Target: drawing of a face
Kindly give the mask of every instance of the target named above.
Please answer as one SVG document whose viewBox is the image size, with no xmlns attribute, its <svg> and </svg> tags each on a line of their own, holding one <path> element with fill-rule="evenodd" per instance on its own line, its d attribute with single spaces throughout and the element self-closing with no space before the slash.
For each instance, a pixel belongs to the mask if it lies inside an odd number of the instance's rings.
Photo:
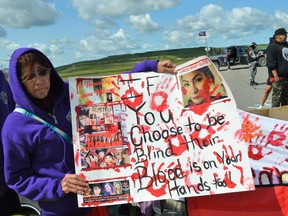
<svg viewBox="0 0 288 216">
<path fill-rule="evenodd" d="M 209 89 L 210 91 L 210 86 L 213 82 L 211 78 L 206 76 L 205 72 L 198 70 L 196 70 L 189 73 L 182 75 L 182 90 L 183 94 L 189 96 L 189 100 L 194 104 L 198 105 L 203 103 L 206 101 L 210 100 L 210 96 Z"/>
</svg>

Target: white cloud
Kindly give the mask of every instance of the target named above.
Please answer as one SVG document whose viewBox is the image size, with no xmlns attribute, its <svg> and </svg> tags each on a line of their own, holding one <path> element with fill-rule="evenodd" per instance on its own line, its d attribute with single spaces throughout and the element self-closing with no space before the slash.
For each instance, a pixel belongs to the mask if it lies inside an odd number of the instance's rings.
<svg viewBox="0 0 288 216">
<path fill-rule="evenodd" d="M 199 31 L 205 30 L 207 35 L 210 41 L 213 40 L 217 41 L 220 39 L 224 40 L 231 39 L 246 37 L 260 32 L 266 29 L 270 28 L 275 20 L 272 16 L 254 8 L 248 7 L 234 8 L 230 11 L 224 10 L 221 6 L 213 4 L 209 4 L 201 8 L 199 12 L 195 14 L 186 16 L 181 19 L 177 20 L 177 29 L 173 28 L 169 33 L 169 31 L 165 31 L 163 38 L 166 42 L 173 42 L 176 44 L 183 44 L 183 40 L 188 40 L 187 42 L 191 44 L 191 40 L 194 45 L 199 43 L 200 37 L 192 37 L 188 33 L 192 33 L 198 36 Z"/>
<path fill-rule="evenodd" d="M 4 40 L 0 40 L 0 45 L 2 54 L 3 52 L 5 53 L 5 57 L 1 57 L 6 61 L 9 60 L 12 52 L 16 49 L 20 47 L 20 45 L 12 41 L 7 39 L 2 39 Z M 3 60 L 2 58 L 1 60 Z"/>
<path fill-rule="evenodd" d="M 137 29 L 142 32 L 150 32 L 159 28 L 158 24 L 151 19 L 150 15 L 146 15 L 152 11 L 156 11 L 167 8 L 171 8 L 175 6 L 180 3 L 180 0 L 156 0 L 158 1 L 150 0 L 135 1 L 127 0 L 110 0 L 108 3 L 107 0 L 72 0 L 73 5 L 77 11 L 80 18 L 89 22 L 93 24 L 96 28 L 101 29 L 105 29 L 120 28 L 119 23 L 125 18 L 131 16 L 129 21 L 132 25 L 132 27 Z M 136 26 L 136 22 L 140 22 L 140 19 L 145 19 L 141 21 L 146 25 L 141 28 L 140 26 Z"/>
<path fill-rule="evenodd" d="M 15 1 L 7 0 L 0 0 L 0 24 L 17 28 L 29 28 L 33 26 L 42 26 L 49 25 L 55 23 L 56 19 L 62 15 L 55 9 L 55 5 L 47 1 L 33 0 L 25 1 L 27 0 L 19 0 Z"/>
<path fill-rule="evenodd" d="M 195 37 L 196 36 L 192 33 L 175 30 L 173 31 L 169 31 L 165 30 L 163 35 L 163 39 L 167 44 L 165 45 L 170 47 L 173 46 L 184 46 L 189 41 L 193 40 Z M 198 38 L 198 35 L 197 36 Z"/>
<path fill-rule="evenodd" d="M 151 19 L 151 18 L 150 14 L 144 14 L 140 15 L 136 15 L 134 17 L 132 14 L 129 18 L 129 21 L 134 29 L 138 29 L 141 32 L 149 32 L 154 31 L 159 29 L 159 25 Z"/>
<path fill-rule="evenodd" d="M 287 26 L 288 22 L 288 10 L 284 11 L 276 10 L 275 13 L 275 22 L 273 22 L 274 29 L 277 29 L 278 28 Z"/>
<path fill-rule="evenodd" d="M 80 48 L 86 51 L 91 52 L 91 54 L 95 55 L 95 53 L 102 55 L 105 54 L 111 55 L 111 53 L 116 54 L 120 52 L 123 53 L 127 52 L 131 49 L 137 48 L 132 38 L 121 29 L 113 35 L 109 37 L 103 37 L 101 38 L 93 36 L 88 37 L 80 41 Z"/>
<path fill-rule="evenodd" d="M 86 20 L 90 20 L 97 16 L 102 16 L 117 17 L 129 15 L 135 15 L 149 12 L 166 8 L 170 8 L 175 6 L 181 2 L 178 0 L 144 0 L 140 1 L 122 0 L 110 0 L 108 3 L 107 0 L 72 0 L 73 5 L 78 12 L 80 17 Z"/>
</svg>

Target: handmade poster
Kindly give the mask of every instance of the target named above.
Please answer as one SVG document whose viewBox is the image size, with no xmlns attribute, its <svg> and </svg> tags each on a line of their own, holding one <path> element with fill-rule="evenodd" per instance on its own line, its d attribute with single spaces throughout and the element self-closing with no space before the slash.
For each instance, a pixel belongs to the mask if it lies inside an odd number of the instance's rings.
<svg viewBox="0 0 288 216">
<path fill-rule="evenodd" d="M 288 121 L 265 117 L 247 112 L 242 110 L 238 110 L 242 123 L 243 136 L 246 143 L 255 185 L 257 186 L 255 191 L 246 193 L 232 193 L 215 196 L 209 198 L 209 202 L 203 197 L 195 197 L 186 199 L 187 209 L 188 216 L 197 215 L 205 216 L 224 215 L 242 216 L 247 215 L 259 216 L 268 215 L 287 215 L 288 209 L 288 201 L 287 197 L 288 189 L 288 167 L 287 163 L 288 147 Z"/>
<path fill-rule="evenodd" d="M 176 67 L 177 75 L 149 72 L 124 74 L 102 77 L 74 77 L 69 79 L 71 107 L 76 173 L 85 176 L 92 188 L 85 196 L 78 195 L 79 207 L 85 207 L 166 199 L 176 199 L 185 197 L 209 195 L 254 190 L 254 184 L 245 143 L 242 136 L 241 123 L 233 96 L 227 84 L 210 60 L 206 57 L 200 57 Z"/>
<path fill-rule="evenodd" d="M 281 185 L 283 186 L 288 184 L 288 166 L 287 162 L 288 148 L 288 122 L 286 121 L 257 115 L 253 114 L 240 110 L 239 109 L 239 114 L 242 120 L 242 124 L 244 139 L 246 143 L 251 166 L 254 179 L 255 185 Z"/>
</svg>

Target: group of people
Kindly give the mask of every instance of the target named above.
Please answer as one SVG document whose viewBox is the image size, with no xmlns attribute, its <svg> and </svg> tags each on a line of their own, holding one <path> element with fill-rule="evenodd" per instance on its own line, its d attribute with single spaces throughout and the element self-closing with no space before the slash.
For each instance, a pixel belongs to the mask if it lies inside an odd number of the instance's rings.
<svg viewBox="0 0 288 216">
<path fill-rule="evenodd" d="M 268 97 L 272 90 L 272 107 L 278 107 L 288 105 L 288 49 L 287 36 L 287 32 L 285 28 L 280 28 L 274 31 L 274 35 L 269 40 L 269 44 L 266 50 L 266 54 L 267 64 L 266 64 L 268 71 L 268 77 L 265 89 L 262 95 L 260 104 L 259 109 L 263 108 Z M 257 72 L 257 67 L 253 73 L 251 68 L 251 76 L 253 80 L 250 83 L 250 85 L 258 85 L 258 83 L 253 84 L 253 82 Z"/>
<path fill-rule="evenodd" d="M 108 182 L 104 183 L 100 183 L 92 184 L 91 187 L 91 191 L 85 196 L 104 196 L 119 195 L 123 193 L 125 193 L 128 191 L 122 191 L 122 182 L 118 181 L 116 181 L 112 183 Z"/>
<path fill-rule="evenodd" d="M 0 194 L 0 211 L 2 216 L 21 213 L 18 193 L 30 199 L 38 201 L 43 216 L 62 215 L 88 215 L 92 208 L 78 208 L 77 194 L 84 195 L 91 190 L 88 183 L 83 176 L 75 174 L 73 147 L 71 142 L 72 130 L 68 83 L 64 82 L 46 55 L 35 48 L 19 48 L 12 54 L 9 65 L 10 88 L 2 72 L 0 73 L 1 125 L 2 129 L 1 144 L 1 166 L 0 179 L 1 183 Z M 273 93 L 272 98 L 272 106 L 288 105 L 288 46 L 286 41 L 287 33 L 284 27 L 276 30 L 267 49 L 267 64 L 269 76 L 269 80 L 272 84 Z M 160 61 L 156 60 L 147 60 L 136 65 L 130 72 L 147 71 L 154 71 L 174 74 L 176 65 L 169 60 Z M 187 94 L 199 92 L 200 86 L 194 89 L 200 82 L 199 78 L 193 83 L 193 77 L 187 77 Z M 202 98 L 198 95 L 191 97 L 189 104 L 200 104 L 212 98 Z M 209 83 L 203 82 L 203 85 L 211 85 L 215 81 L 209 74 L 198 71 L 195 75 L 209 78 Z M 190 82 L 195 87 L 189 89 Z M 251 76 L 252 83 L 255 77 Z"/>
<path fill-rule="evenodd" d="M 38 50 L 33 48 L 18 48 L 12 55 L 9 64 L 10 88 L 1 71 L 1 123 L 2 131 L 1 160 L 1 189 L 0 193 L 1 197 L 0 209 L 1 215 L 5 215 L 20 214 L 20 203 L 17 194 L 20 194 L 30 199 L 38 201 L 43 216 L 58 215 L 88 215 L 92 208 L 78 208 L 77 194 L 85 194 L 89 189 L 89 185 L 83 176 L 75 174 L 73 147 L 71 141 L 72 131 L 70 105 L 68 83 L 64 82 L 57 72 L 53 65 L 46 55 Z M 173 73 L 176 65 L 168 60 L 161 61 L 155 60 L 147 60 L 136 65 L 131 72 L 144 71 L 155 71 L 160 72 Z M 14 111 L 15 103 L 17 108 Z"/>
</svg>

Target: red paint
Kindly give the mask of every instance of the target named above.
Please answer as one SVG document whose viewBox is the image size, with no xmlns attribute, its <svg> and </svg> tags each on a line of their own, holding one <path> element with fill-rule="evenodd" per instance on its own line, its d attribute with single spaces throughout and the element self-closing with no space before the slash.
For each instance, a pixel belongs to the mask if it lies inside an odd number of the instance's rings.
<svg viewBox="0 0 288 216">
<path fill-rule="evenodd" d="M 245 142 L 247 142 L 252 139 L 258 136 L 263 133 L 261 129 L 261 126 L 256 124 L 259 122 L 259 118 L 255 118 L 255 121 L 253 122 L 249 120 L 250 114 L 249 114 L 243 119 L 242 124 L 243 138 Z"/>
<path fill-rule="evenodd" d="M 278 125 L 277 123 L 274 128 L 275 129 L 271 131 L 267 138 L 267 142 L 265 146 L 266 148 L 268 145 L 269 144 L 273 146 L 283 146 L 284 142 L 286 139 L 286 135 L 285 135 L 288 129 L 288 127 L 285 127 L 284 125 L 279 128 L 277 131 Z"/>
<path fill-rule="evenodd" d="M 224 181 L 225 181 L 228 188 L 235 188 L 237 184 L 232 181 L 231 178 L 231 172 L 229 171 L 225 173 Z"/>
<path fill-rule="evenodd" d="M 188 93 L 187 89 L 185 87 L 181 87 L 182 93 L 183 95 L 187 95 Z"/>
<path fill-rule="evenodd" d="M 75 155 L 75 162 L 76 166 L 79 166 L 79 160 L 80 154 L 78 150 Z"/>
<path fill-rule="evenodd" d="M 85 174 L 83 173 L 79 173 L 79 176 L 85 179 L 87 178 Z"/>
<path fill-rule="evenodd" d="M 216 157 L 216 159 L 219 163 L 219 164 L 223 163 L 223 162 L 220 156 L 217 152 L 213 151 L 213 153 Z"/>
<path fill-rule="evenodd" d="M 262 150 L 263 152 L 263 147 L 259 145 L 249 145 L 248 148 L 248 154 L 249 158 L 253 159 L 254 160 L 259 160 L 263 158 L 264 156 Z"/>
<path fill-rule="evenodd" d="M 133 108 L 134 109 L 135 109 L 143 103 L 143 94 L 139 93 L 132 87 L 130 89 L 126 90 L 124 94 L 123 94 L 121 98 L 124 104 Z"/>
<path fill-rule="evenodd" d="M 157 93 L 152 93 L 151 98 L 150 108 L 153 110 L 158 111 L 156 112 L 161 112 L 165 111 L 169 107 L 167 103 L 168 94 L 164 92 L 155 92 Z"/>
<path fill-rule="evenodd" d="M 211 103 L 203 103 L 203 104 L 191 106 L 189 106 L 189 110 L 190 110 L 196 114 L 199 115 L 203 115 L 208 109 Z"/>
<path fill-rule="evenodd" d="M 186 141 L 183 137 L 182 135 L 178 135 L 172 139 L 176 139 L 178 140 L 176 145 L 173 145 L 173 143 L 171 143 L 171 147 L 174 154 L 172 155 L 176 156 L 179 156 L 186 151 L 187 151 Z M 171 136 L 164 140 L 166 141 L 167 145 L 169 144 L 171 139 L 173 138 Z"/>
<path fill-rule="evenodd" d="M 243 167 L 235 165 L 232 166 L 236 168 L 239 170 L 240 174 L 240 184 L 244 185 L 244 180 Z"/>
<path fill-rule="evenodd" d="M 70 99 L 73 100 L 74 98 L 74 94 L 72 92 L 70 95 Z"/>
</svg>

